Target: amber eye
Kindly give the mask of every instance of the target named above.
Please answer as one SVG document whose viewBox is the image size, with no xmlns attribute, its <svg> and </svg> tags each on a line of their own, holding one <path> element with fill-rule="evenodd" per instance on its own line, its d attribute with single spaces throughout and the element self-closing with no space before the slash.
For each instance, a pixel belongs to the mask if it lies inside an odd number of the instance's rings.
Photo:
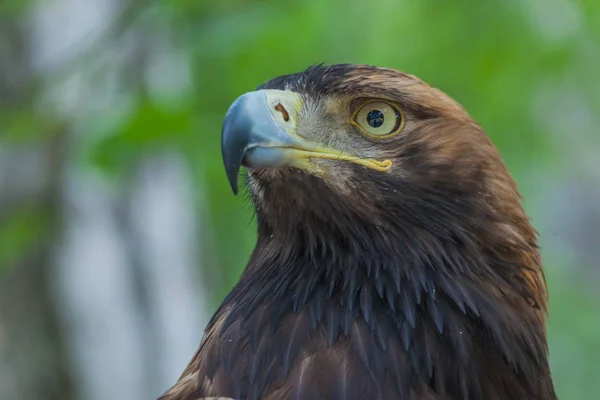
<svg viewBox="0 0 600 400">
<path fill-rule="evenodd" d="M 353 122 L 359 126 L 369 135 L 379 137 L 391 136 L 400 132 L 403 126 L 403 117 L 401 112 L 393 106 L 387 103 L 379 101 L 370 101 L 363 105 L 361 109 L 356 114 Z"/>
</svg>

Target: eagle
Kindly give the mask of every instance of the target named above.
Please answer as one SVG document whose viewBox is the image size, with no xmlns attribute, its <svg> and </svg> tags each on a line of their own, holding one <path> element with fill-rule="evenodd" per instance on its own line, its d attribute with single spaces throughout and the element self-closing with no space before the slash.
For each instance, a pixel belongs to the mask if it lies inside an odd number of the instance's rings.
<svg viewBox="0 0 600 400">
<path fill-rule="evenodd" d="M 557 399 L 549 367 L 546 332 L 547 290 L 535 231 L 522 206 L 520 194 L 499 153 L 480 125 L 452 98 L 414 76 L 392 69 L 363 65 L 318 65 L 297 73 L 277 77 L 236 99 L 227 111 L 222 128 L 222 158 L 234 195 L 238 192 L 240 168 L 245 168 L 244 181 L 256 213 L 257 241 L 243 274 L 209 322 L 199 348 L 176 384 L 160 398 L 184 400 L 218 398 L 257 400 L 362 399 L 432 400 L 436 399 L 535 400 Z"/>
</svg>

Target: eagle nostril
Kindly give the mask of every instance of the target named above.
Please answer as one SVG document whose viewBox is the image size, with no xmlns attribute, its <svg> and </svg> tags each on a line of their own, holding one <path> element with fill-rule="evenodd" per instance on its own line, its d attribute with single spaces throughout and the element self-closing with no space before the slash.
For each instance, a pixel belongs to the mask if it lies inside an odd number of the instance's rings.
<svg viewBox="0 0 600 400">
<path fill-rule="evenodd" d="M 275 110 L 280 111 L 285 122 L 289 121 L 289 113 L 281 103 L 279 103 L 275 106 Z"/>
</svg>

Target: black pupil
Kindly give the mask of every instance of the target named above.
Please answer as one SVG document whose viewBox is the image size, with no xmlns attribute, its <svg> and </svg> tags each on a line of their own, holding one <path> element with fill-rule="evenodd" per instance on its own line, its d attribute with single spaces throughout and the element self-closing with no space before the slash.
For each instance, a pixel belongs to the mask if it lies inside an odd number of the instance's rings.
<svg viewBox="0 0 600 400">
<path fill-rule="evenodd" d="M 367 116 L 367 121 L 370 126 L 374 128 L 377 128 L 383 125 L 384 121 L 384 117 L 383 113 L 379 110 L 375 109 L 370 111 Z"/>
</svg>

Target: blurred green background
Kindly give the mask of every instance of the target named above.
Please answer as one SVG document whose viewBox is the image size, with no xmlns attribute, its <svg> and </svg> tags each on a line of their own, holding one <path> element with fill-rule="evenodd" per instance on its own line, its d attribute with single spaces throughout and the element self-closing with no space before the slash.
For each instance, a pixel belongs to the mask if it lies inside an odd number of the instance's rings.
<svg viewBox="0 0 600 400">
<path fill-rule="evenodd" d="M 336 0 L 277 1 L 217 0 L 3 0 L 0 4 L 0 399 L 154 399 L 175 381 L 200 343 L 204 324 L 238 278 L 255 242 L 251 205 L 230 193 L 220 158 L 220 127 L 226 109 L 237 96 L 276 76 L 299 71 L 314 63 L 359 63 L 391 67 L 415 74 L 460 102 L 493 138 L 520 187 L 528 211 L 540 233 L 550 295 L 549 335 L 552 370 L 560 399 L 594 399 L 600 391 L 600 269 L 600 78 L 600 2 L 595 0 L 413 1 L 384 0 L 362 1 Z"/>
</svg>

